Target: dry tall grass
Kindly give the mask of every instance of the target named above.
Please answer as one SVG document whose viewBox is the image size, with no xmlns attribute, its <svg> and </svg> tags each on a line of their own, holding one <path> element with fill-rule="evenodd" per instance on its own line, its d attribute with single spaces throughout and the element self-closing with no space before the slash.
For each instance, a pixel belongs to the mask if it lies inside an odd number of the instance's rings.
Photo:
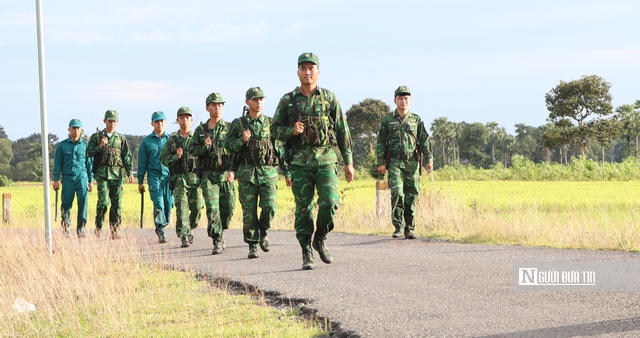
<svg viewBox="0 0 640 338">
<path fill-rule="evenodd" d="M 297 320 L 294 310 L 284 312 L 258 305 L 249 297 L 232 295 L 203 281 L 196 281 L 192 273 L 169 271 L 141 262 L 138 255 L 140 244 L 127 239 L 116 241 L 90 239 L 82 240 L 60 237 L 53 238 L 54 253 L 49 255 L 42 231 L 5 229 L 0 231 L 0 263 L 2 270 L 0 277 L 0 335 L 10 337 L 78 336 L 89 337 L 253 337 L 312 336 L 322 333 L 317 324 Z M 36 305 L 36 312 L 19 313 L 12 306 L 18 297 Z"/>
</svg>

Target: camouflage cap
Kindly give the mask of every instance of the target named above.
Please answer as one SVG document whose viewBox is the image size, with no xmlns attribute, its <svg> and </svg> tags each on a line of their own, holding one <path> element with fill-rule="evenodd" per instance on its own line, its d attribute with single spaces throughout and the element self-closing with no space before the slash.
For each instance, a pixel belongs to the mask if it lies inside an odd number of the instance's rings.
<svg viewBox="0 0 640 338">
<path fill-rule="evenodd" d="M 153 113 L 151 118 L 152 120 L 152 122 L 154 122 L 162 120 L 166 120 L 166 116 L 165 116 L 164 112 L 160 111 L 157 111 Z"/>
<path fill-rule="evenodd" d="M 317 56 L 313 53 L 302 53 L 298 58 L 298 65 L 299 65 L 304 62 L 311 62 L 319 66 L 319 60 Z"/>
<path fill-rule="evenodd" d="M 400 95 L 411 95 L 411 93 L 410 89 L 406 86 L 399 86 L 395 91 L 394 93 L 394 97 Z"/>
<path fill-rule="evenodd" d="M 105 113 L 104 119 L 110 121 L 118 121 L 119 118 L 118 113 L 117 111 L 113 110 L 107 110 Z"/>
<path fill-rule="evenodd" d="M 260 87 L 251 87 L 253 88 L 249 88 L 246 93 L 246 100 L 252 99 L 255 98 L 263 98 L 265 97 L 264 92 Z"/>
<path fill-rule="evenodd" d="M 69 127 L 82 127 L 82 122 L 78 119 L 72 119 L 69 123 Z"/>
<path fill-rule="evenodd" d="M 206 105 L 208 105 L 210 103 L 225 103 L 225 102 L 220 94 L 221 93 L 211 93 L 206 99 Z"/>
<path fill-rule="evenodd" d="M 186 107 L 180 107 L 177 112 L 177 117 L 181 116 L 182 115 L 187 115 L 192 116 L 192 112 L 191 112 L 190 108 Z"/>
</svg>

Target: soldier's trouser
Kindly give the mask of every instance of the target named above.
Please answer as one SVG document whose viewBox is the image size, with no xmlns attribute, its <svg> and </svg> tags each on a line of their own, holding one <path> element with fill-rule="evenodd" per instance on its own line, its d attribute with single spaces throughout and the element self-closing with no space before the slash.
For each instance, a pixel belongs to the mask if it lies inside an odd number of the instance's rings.
<svg viewBox="0 0 640 338">
<path fill-rule="evenodd" d="M 201 189 L 199 184 L 191 186 L 187 185 L 182 178 L 176 179 L 176 181 L 173 193 L 174 193 L 174 200 L 176 208 L 176 233 L 179 238 L 187 237 L 191 234 L 191 230 L 196 228 L 201 217 L 202 202 L 201 193 Z"/>
<path fill-rule="evenodd" d="M 214 242 L 218 241 L 221 235 L 223 230 L 227 229 L 234 212 L 236 195 L 234 182 L 227 182 L 215 183 L 203 178 L 201 185 L 203 197 L 205 202 L 208 224 L 207 229 L 208 235 L 212 238 Z"/>
<path fill-rule="evenodd" d="M 244 242 L 251 244 L 257 244 L 260 240 L 261 234 L 270 229 L 270 225 L 275 215 L 277 206 L 277 183 L 274 181 L 258 185 L 245 181 L 239 181 L 238 186 L 239 200 L 242 207 L 243 215 L 243 226 Z M 258 205 L 261 209 L 260 216 L 258 217 L 257 211 Z"/>
<path fill-rule="evenodd" d="M 61 221 L 68 226 L 71 226 L 70 214 L 75 196 L 77 195 L 78 212 L 77 213 L 77 228 L 80 229 L 87 223 L 88 213 L 88 179 L 70 180 L 66 180 L 63 178 L 61 182 L 62 183 L 61 204 Z"/>
<path fill-rule="evenodd" d="M 392 165 L 388 171 L 388 182 L 390 190 L 391 202 L 392 223 L 396 231 L 404 232 L 406 233 L 415 229 L 415 208 L 420 188 L 419 183 L 420 177 L 418 173 L 418 162 L 413 160 L 405 162 L 405 168 L 401 168 Z"/>
<path fill-rule="evenodd" d="M 310 243 L 314 230 L 314 223 L 312 217 L 314 192 L 317 188 L 319 211 L 318 209 L 316 224 L 316 236 L 320 236 L 324 239 L 329 232 L 334 228 L 334 219 L 338 206 L 339 201 L 337 168 L 335 164 L 316 167 L 297 166 L 293 165 L 291 169 L 292 187 L 296 206 L 294 227 L 296 232 L 296 236 L 300 244 L 303 248 Z"/>
<path fill-rule="evenodd" d="M 107 209 L 111 203 L 109 214 L 109 222 L 110 226 L 120 226 L 121 222 L 121 216 L 122 210 L 121 206 L 122 200 L 123 184 L 123 180 L 96 180 L 98 191 L 98 198 L 96 216 L 96 226 L 98 229 L 102 229 Z"/>
<path fill-rule="evenodd" d="M 147 178 L 149 190 L 149 194 L 154 206 L 153 214 L 154 218 L 155 228 L 162 233 L 164 233 L 164 229 L 170 222 L 171 211 L 173 207 L 173 196 L 169 186 L 169 177 L 162 178 L 151 176 Z"/>
</svg>

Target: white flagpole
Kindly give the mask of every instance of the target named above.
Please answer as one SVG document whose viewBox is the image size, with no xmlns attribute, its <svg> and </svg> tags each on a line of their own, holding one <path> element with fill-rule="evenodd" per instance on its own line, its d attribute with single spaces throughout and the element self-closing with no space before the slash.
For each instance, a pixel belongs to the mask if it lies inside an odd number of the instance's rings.
<svg viewBox="0 0 640 338">
<path fill-rule="evenodd" d="M 42 147 L 43 175 L 43 180 L 45 220 L 45 238 L 49 248 L 49 253 L 52 254 L 51 220 L 50 209 L 50 196 L 49 161 L 47 120 L 46 105 L 45 67 L 44 62 L 44 51 L 43 34 L 42 15 L 41 0 L 36 0 L 37 33 L 38 51 L 39 81 L 40 104 L 41 122 L 41 143 Z"/>
</svg>

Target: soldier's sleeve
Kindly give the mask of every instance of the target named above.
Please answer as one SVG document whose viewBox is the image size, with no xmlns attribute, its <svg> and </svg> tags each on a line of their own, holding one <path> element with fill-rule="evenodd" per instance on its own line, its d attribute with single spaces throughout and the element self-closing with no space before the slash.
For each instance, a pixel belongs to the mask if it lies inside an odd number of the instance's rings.
<svg viewBox="0 0 640 338">
<path fill-rule="evenodd" d="M 188 152 L 194 156 L 197 157 L 201 156 L 207 152 L 207 148 L 204 143 L 204 136 L 201 137 L 200 133 L 203 133 L 201 125 L 196 128 L 192 137 L 192 140 L 188 147 Z"/>
<path fill-rule="evenodd" d="M 87 156 L 92 157 L 94 157 L 99 154 L 101 150 L 99 144 L 100 144 L 100 140 L 98 140 L 98 133 L 95 133 L 91 135 L 87 148 Z"/>
<path fill-rule="evenodd" d="M 63 166 L 63 152 L 61 149 L 62 142 L 60 142 L 56 148 L 56 150 L 54 158 L 53 179 L 55 181 L 59 181 Z"/>
<path fill-rule="evenodd" d="M 172 146 L 175 143 L 172 135 L 167 141 L 161 151 L 159 158 L 160 161 L 164 166 L 169 167 L 176 163 L 178 160 L 177 156 L 172 150 L 171 152 Z M 185 152 L 187 151 L 183 149 Z"/>
<path fill-rule="evenodd" d="M 122 159 L 125 171 L 127 176 L 131 176 L 133 171 L 133 162 L 131 153 L 128 141 L 122 134 L 121 136 L 123 140 L 123 148 L 121 153 L 122 155 Z"/>
<path fill-rule="evenodd" d="M 420 148 L 424 158 L 428 159 L 428 163 L 433 165 L 433 154 L 431 146 L 431 140 L 425 126 L 424 121 L 420 120 L 418 128 L 418 139 Z"/>
<path fill-rule="evenodd" d="M 282 173 L 284 174 L 285 178 L 290 178 L 291 176 L 286 160 L 284 146 L 283 142 L 276 139 L 272 137 L 272 144 L 273 142 L 275 152 L 278 159 L 278 166 Z"/>
<path fill-rule="evenodd" d="M 146 173 L 147 169 L 148 162 L 147 143 L 147 138 L 145 137 L 141 142 L 139 147 L 138 154 L 138 169 L 137 174 L 138 184 L 144 184 L 144 177 Z"/>
<path fill-rule="evenodd" d="M 353 164 L 352 157 L 352 141 L 345 115 L 342 110 L 338 99 L 334 97 L 334 103 L 331 108 L 335 111 L 336 121 L 335 120 L 336 128 L 336 135 L 338 146 L 341 152 L 345 165 Z"/>
<path fill-rule="evenodd" d="M 289 126 L 289 118 L 288 113 L 289 99 L 287 95 L 286 95 L 281 98 L 274 114 L 270 128 L 270 132 L 273 137 L 281 141 L 286 142 L 293 136 L 293 126 Z"/>
<path fill-rule="evenodd" d="M 85 167 L 87 172 L 88 182 L 91 183 L 93 182 L 94 176 L 92 168 L 93 168 L 93 158 L 88 156 L 86 156 L 85 159 Z"/>
<path fill-rule="evenodd" d="M 245 142 L 242 137 L 243 131 L 241 124 L 240 118 L 235 118 L 232 122 L 224 142 L 224 146 L 230 153 L 234 154 L 240 152 L 241 149 Z"/>
<path fill-rule="evenodd" d="M 384 117 L 381 121 L 377 139 L 376 150 L 377 166 L 381 166 L 386 164 L 386 157 L 385 159 L 387 148 L 387 139 L 388 133 L 386 121 Z"/>
</svg>

